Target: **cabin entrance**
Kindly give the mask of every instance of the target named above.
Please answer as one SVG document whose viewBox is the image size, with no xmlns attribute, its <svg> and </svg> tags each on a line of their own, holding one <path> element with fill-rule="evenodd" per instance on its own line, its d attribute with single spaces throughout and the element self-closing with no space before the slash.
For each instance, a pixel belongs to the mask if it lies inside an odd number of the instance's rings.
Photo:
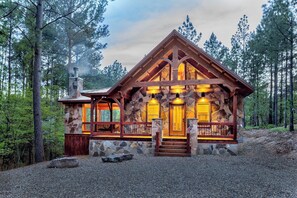
<svg viewBox="0 0 297 198">
<path fill-rule="evenodd" d="M 185 136 L 185 115 L 184 104 L 170 104 L 170 115 L 169 126 L 170 124 L 169 136 Z"/>
</svg>

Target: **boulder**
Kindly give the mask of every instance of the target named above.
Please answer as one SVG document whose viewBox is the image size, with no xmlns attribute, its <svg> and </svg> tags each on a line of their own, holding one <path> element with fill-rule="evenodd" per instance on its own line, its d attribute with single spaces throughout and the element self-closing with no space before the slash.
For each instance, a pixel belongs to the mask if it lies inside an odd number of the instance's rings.
<svg viewBox="0 0 297 198">
<path fill-rule="evenodd" d="M 58 158 L 51 161 L 50 162 L 48 166 L 46 167 L 51 168 L 71 168 L 78 167 L 79 165 L 78 159 L 74 157 L 65 157 L 61 158 Z"/>
<path fill-rule="evenodd" d="M 105 156 L 107 157 L 102 157 L 102 161 L 105 162 L 121 162 L 125 160 L 129 160 L 133 159 L 133 154 L 112 154 L 114 155 Z"/>
</svg>

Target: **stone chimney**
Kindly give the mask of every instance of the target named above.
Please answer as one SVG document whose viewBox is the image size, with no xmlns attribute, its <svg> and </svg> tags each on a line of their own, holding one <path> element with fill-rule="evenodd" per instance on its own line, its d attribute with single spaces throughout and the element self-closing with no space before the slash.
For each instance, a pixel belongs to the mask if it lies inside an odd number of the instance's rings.
<svg viewBox="0 0 297 198">
<path fill-rule="evenodd" d="M 83 89 L 83 79 L 79 78 L 78 75 L 78 68 L 76 67 L 73 68 L 74 72 L 74 76 L 70 76 L 69 79 L 69 97 L 72 98 L 77 98 L 81 96 L 81 93 L 80 93 Z"/>
</svg>

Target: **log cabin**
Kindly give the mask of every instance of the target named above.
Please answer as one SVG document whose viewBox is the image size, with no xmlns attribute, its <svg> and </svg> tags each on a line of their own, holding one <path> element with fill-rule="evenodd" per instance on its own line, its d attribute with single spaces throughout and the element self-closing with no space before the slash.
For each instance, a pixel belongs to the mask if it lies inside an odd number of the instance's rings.
<svg viewBox="0 0 297 198">
<path fill-rule="evenodd" d="M 231 154 L 236 156 L 238 139 L 238 129 L 241 124 L 244 115 L 243 108 L 243 99 L 253 92 L 253 88 L 239 76 L 184 37 L 174 29 L 170 34 L 151 51 L 120 80 L 112 87 L 99 90 L 83 90 L 82 79 L 78 77 L 76 70 L 74 76 L 69 78 L 69 96 L 58 100 L 65 105 L 65 155 L 76 155 L 89 154 L 95 156 L 103 156 L 116 153 L 128 153 L 161 156 L 188 156 L 200 154 Z"/>
</svg>

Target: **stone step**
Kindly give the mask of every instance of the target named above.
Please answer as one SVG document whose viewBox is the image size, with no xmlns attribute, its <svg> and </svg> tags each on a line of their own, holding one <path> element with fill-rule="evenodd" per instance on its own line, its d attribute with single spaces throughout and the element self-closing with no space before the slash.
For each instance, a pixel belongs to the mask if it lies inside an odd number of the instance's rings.
<svg viewBox="0 0 297 198">
<path fill-rule="evenodd" d="M 162 141 L 161 145 L 186 145 L 187 143 L 188 142 L 178 141 Z"/>
<path fill-rule="evenodd" d="M 161 152 L 157 152 L 156 151 L 155 156 L 158 156 L 162 157 L 160 156 L 167 157 L 189 157 L 192 155 L 188 153 L 169 153 Z"/>
<path fill-rule="evenodd" d="M 186 149 L 187 147 L 187 145 L 168 145 L 164 144 L 166 145 L 162 144 L 164 145 L 160 145 L 160 148 L 173 149 Z"/>
<path fill-rule="evenodd" d="M 166 153 L 187 153 L 187 149 L 183 149 L 171 148 L 170 149 L 166 148 L 161 148 L 160 147 L 159 152 Z"/>
</svg>

